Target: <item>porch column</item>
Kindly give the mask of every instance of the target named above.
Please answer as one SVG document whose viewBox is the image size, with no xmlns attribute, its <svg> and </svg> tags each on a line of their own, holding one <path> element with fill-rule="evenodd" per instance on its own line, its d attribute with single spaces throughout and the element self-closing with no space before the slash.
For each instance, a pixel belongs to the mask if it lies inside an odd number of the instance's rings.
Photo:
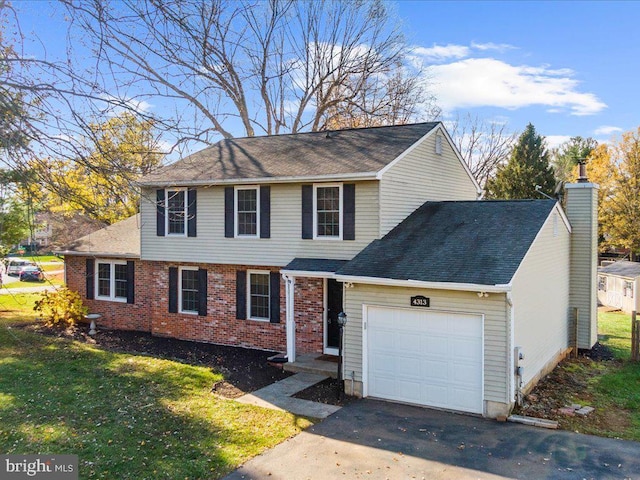
<svg viewBox="0 0 640 480">
<path fill-rule="evenodd" d="M 289 363 L 293 363 L 295 360 L 296 352 L 295 345 L 296 341 L 295 328 L 294 305 L 295 283 L 295 277 L 285 274 L 281 274 L 285 282 L 286 306 L 286 328 L 287 350 L 287 358 Z"/>
</svg>

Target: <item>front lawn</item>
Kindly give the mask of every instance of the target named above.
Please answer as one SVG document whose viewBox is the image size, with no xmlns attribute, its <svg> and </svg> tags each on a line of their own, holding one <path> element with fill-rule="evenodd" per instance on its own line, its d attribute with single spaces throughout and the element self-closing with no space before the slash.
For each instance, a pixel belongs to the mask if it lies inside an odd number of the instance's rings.
<svg viewBox="0 0 640 480">
<path fill-rule="evenodd" d="M 211 394 L 212 386 L 224 377 L 208 368 L 147 356 L 105 351 L 88 344 L 33 333 L 16 327 L 16 311 L 32 302 L 32 297 L 3 295 L 0 300 L 0 348 L 0 452 L 7 454 L 78 454 L 80 462 L 80 478 L 130 479 L 214 479 L 223 476 L 253 456 L 295 434 L 309 425 L 308 421 L 290 414 L 244 405 Z M 8 305 L 8 296 L 16 305 Z"/>
</svg>

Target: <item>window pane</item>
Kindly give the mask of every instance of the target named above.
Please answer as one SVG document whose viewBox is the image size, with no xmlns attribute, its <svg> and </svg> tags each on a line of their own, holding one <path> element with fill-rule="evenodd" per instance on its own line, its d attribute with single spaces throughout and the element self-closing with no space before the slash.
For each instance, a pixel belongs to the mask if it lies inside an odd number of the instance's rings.
<svg viewBox="0 0 640 480">
<path fill-rule="evenodd" d="M 199 312 L 198 278 L 198 270 L 182 270 L 181 275 L 181 287 L 182 307 L 182 311 Z"/>
<path fill-rule="evenodd" d="M 257 189 L 251 189 L 247 190 L 237 190 L 237 207 L 238 235 L 257 235 Z"/>
<path fill-rule="evenodd" d="M 269 319 L 269 274 L 252 274 L 250 276 L 250 317 L 253 318 Z"/>
<path fill-rule="evenodd" d="M 317 209 L 316 214 L 317 227 L 316 231 L 318 236 L 340 236 L 340 191 L 339 187 L 324 187 L 317 189 L 316 194 L 317 195 L 316 202 Z"/>
<path fill-rule="evenodd" d="M 185 230 L 186 215 L 185 212 L 185 191 L 167 191 L 167 207 L 168 229 L 168 234 L 184 234 Z"/>
<path fill-rule="evenodd" d="M 107 263 L 98 263 L 98 296 L 110 297 L 110 277 L 111 265 Z"/>
<path fill-rule="evenodd" d="M 115 286 L 115 290 L 114 297 L 127 298 L 127 268 L 126 264 L 115 264 L 114 267 Z"/>
</svg>

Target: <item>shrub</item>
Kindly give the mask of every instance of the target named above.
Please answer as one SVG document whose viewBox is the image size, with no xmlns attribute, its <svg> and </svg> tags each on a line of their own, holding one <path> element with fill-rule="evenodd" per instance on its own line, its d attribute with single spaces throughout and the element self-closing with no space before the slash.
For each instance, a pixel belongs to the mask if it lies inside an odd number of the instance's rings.
<svg viewBox="0 0 640 480">
<path fill-rule="evenodd" d="M 34 311 L 39 312 L 44 322 L 47 326 L 67 328 L 73 326 L 82 319 L 88 312 L 88 308 L 83 305 L 82 300 L 79 293 L 65 287 L 53 292 L 43 291 L 41 298 L 35 302 Z"/>
</svg>

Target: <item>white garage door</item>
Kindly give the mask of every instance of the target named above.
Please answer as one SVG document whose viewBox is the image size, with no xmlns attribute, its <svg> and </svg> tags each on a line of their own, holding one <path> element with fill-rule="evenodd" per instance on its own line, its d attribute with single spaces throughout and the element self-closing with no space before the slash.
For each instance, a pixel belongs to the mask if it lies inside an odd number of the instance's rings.
<svg viewBox="0 0 640 480">
<path fill-rule="evenodd" d="M 376 307 L 368 307 L 365 333 L 367 341 L 367 394 L 373 397 L 467 412 L 483 413 L 482 393 L 483 389 L 483 326 L 482 316 L 465 314 Z"/>
</svg>

